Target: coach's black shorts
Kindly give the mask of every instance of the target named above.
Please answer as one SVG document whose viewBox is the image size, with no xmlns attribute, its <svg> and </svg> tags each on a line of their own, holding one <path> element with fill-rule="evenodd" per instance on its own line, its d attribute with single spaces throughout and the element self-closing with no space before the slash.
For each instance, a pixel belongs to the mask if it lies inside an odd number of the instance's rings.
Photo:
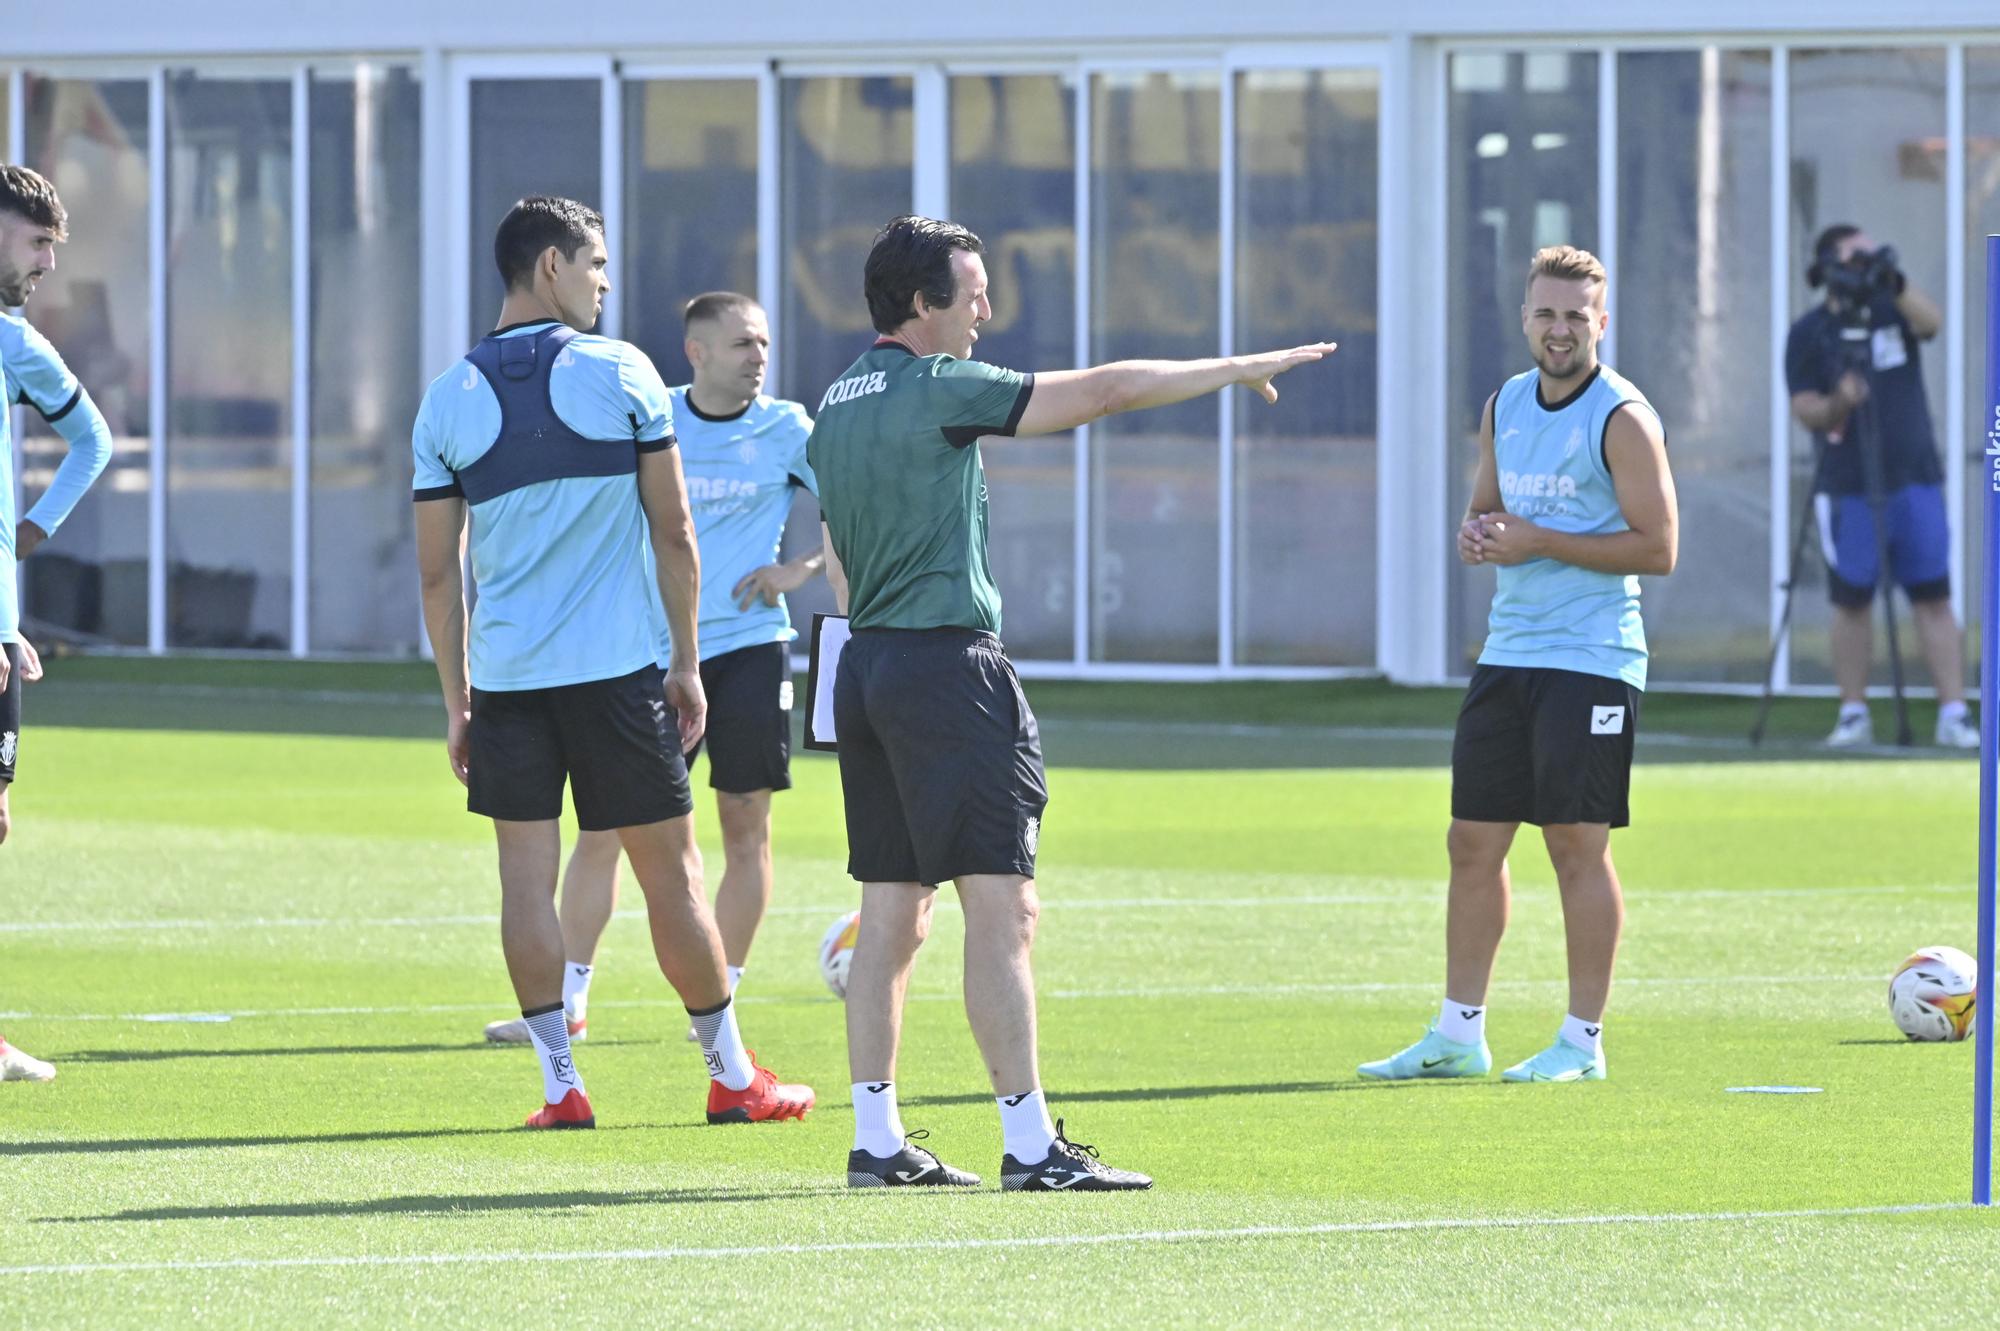
<svg viewBox="0 0 2000 1331">
<path fill-rule="evenodd" d="M 15 779 L 22 717 L 22 698 L 25 682 L 22 676 L 22 652 L 16 643 L 0 644 L 0 651 L 4 651 L 9 667 L 8 679 L 5 688 L 0 690 L 0 784 L 10 783 Z"/>
<path fill-rule="evenodd" d="M 970 874 L 1034 875 L 1041 817 L 1047 802 L 1038 726 L 1000 642 L 990 633 L 956 627 L 926 630 L 858 630 L 841 653 L 835 685 L 835 723 L 850 853 L 849 873 L 860 882 L 919 882 L 932 885 Z"/>
<path fill-rule="evenodd" d="M 789 646 L 776 642 L 735 649 L 700 662 L 700 674 L 708 708 L 705 737 L 683 756 L 690 769 L 705 745 L 709 761 L 709 785 L 720 792 L 735 793 L 789 789 L 790 712 L 792 700 Z"/>
<path fill-rule="evenodd" d="M 1623 827 L 1629 824 L 1628 791 L 1641 691 L 1621 679 L 1557 669 L 1480 665 L 1475 670 L 1458 718 L 1452 760 L 1452 817 L 1463 820 L 1548 825 L 1592 823 Z"/>
<path fill-rule="evenodd" d="M 674 714 L 667 706 L 659 667 L 650 665 L 630 674 L 606 680 L 522 691 L 471 691 L 468 809 L 473 813 L 508 821 L 541 821 L 560 817 L 565 780 L 569 783 L 579 828 L 590 832 L 648 824 L 689 814 L 693 807 Z"/>
</svg>

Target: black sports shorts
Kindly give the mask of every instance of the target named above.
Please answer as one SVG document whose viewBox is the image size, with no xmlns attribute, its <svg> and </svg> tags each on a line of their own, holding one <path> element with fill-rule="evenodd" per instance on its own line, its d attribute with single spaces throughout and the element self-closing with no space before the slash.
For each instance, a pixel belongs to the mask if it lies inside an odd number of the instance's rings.
<svg viewBox="0 0 2000 1331">
<path fill-rule="evenodd" d="M 621 677 L 562 686 L 514 691 L 471 691 L 468 809 L 473 813 L 508 821 L 541 821 L 560 817 L 565 781 L 569 784 L 580 830 L 595 831 L 648 824 L 690 814 L 692 802 L 674 713 L 666 704 L 662 674 L 655 664 Z"/>
<path fill-rule="evenodd" d="M 22 652 L 16 643 L 0 644 L 10 668 L 5 689 L 0 689 L 0 784 L 10 783 L 15 779 L 22 720 L 22 701 L 25 681 L 22 677 Z"/>
<path fill-rule="evenodd" d="M 1037 723 L 997 637 L 961 627 L 921 630 L 856 630 L 841 653 L 835 684 L 835 723 L 850 853 L 849 873 L 862 882 L 916 882 L 933 885 L 971 874 L 1034 875 L 1041 819 L 1048 800 Z"/>
<path fill-rule="evenodd" d="M 705 747 L 709 756 L 709 787 L 729 794 L 789 789 L 790 713 L 792 697 L 789 644 L 777 642 L 749 646 L 720 654 L 701 662 L 700 674 L 708 706 L 706 736 L 684 755 L 689 768 Z"/>
<path fill-rule="evenodd" d="M 1480 665 L 1475 670 L 1458 717 L 1452 757 L 1452 817 L 1463 820 L 1548 825 L 1595 823 L 1624 828 L 1629 822 L 1628 791 L 1641 691 L 1621 679 L 1558 669 Z"/>
</svg>

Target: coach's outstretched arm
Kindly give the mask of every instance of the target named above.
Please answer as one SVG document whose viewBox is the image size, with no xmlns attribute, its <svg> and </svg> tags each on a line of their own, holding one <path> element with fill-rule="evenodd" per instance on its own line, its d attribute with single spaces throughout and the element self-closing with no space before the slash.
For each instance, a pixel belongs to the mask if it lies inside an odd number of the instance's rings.
<svg viewBox="0 0 2000 1331">
<path fill-rule="evenodd" d="M 646 517 L 659 588 L 674 649 L 665 682 L 666 701 L 676 709 L 683 751 L 692 749 L 705 733 L 707 707 L 699 670 L 697 632 L 700 577 L 700 558 L 686 493 L 685 481 L 678 448 L 664 448 L 639 454 L 638 486 L 641 504 Z"/>
<path fill-rule="evenodd" d="M 468 731 L 470 706 L 466 636 L 467 619 L 461 563 L 467 504 L 461 496 L 420 499 L 415 505 L 415 529 L 423 614 L 447 713 L 447 751 L 452 770 L 463 785 L 467 780 L 469 757 Z"/>
<path fill-rule="evenodd" d="M 1064 431 L 1112 414 L 1174 404 L 1242 383 L 1272 403 L 1279 397 L 1272 380 L 1291 369 L 1323 359 L 1337 348 L 1335 343 L 1325 342 L 1254 355 L 1183 361 L 1123 361 L 1085 369 L 1036 374 L 1033 393 L 1014 433 L 1020 437 Z"/>
<path fill-rule="evenodd" d="M 1667 575 L 1677 563 L 1678 537 L 1677 498 L 1667 459 L 1663 431 L 1657 417 L 1646 408 L 1628 406 L 1613 413 L 1605 430 L 1604 453 L 1621 513 L 1629 530 L 1599 535 L 1560 533 L 1501 510 L 1480 514 L 1478 548 L 1483 562 L 1510 566 L 1543 557 L 1599 572 L 1622 575 Z"/>
</svg>

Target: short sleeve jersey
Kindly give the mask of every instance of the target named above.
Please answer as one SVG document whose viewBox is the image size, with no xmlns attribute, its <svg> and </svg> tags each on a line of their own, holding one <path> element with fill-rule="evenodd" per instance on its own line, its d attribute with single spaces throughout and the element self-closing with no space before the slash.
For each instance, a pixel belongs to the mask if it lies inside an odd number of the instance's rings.
<svg viewBox="0 0 2000 1331">
<path fill-rule="evenodd" d="M 817 495 L 817 481 L 805 455 L 813 421 L 801 404 L 760 395 L 739 412 L 725 417 L 706 416 L 689 401 L 689 387 L 672 389 L 671 406 L 701 562 L 698 640 L 702 660 L 750 646 L 796 639 L 783 598 L 773 607 L 757 598 L 747 610 L 738 609 L 734 588 L 744 577 L 776 560 L 795 494 L 800 488 Z M 659 630 L 659 658 L 663 665 L 671 658 L 671 644 L 653 587 Z"/>
<path fill-rule="evenodd" d="M 0 360 L 6 367 L 0 374 L 0 402 L 30 406 L 69 441 L 69 449 L 51 481 L 26 516 L 50 536 L 57 532 L 111 459 L 112 441 L 109 428 L 53 344 L 21 315 L 0 313 Z"/>
<path fill-rule="evenodd" d="M 0 643 L 19 641 L 19 609 L 16 570 L 15 535 L 15 511 L 10 411 L 0 405 Z M 7 369 L 4 348 L 0 348 L 0 383 L 4 383 Z"/>
<path fill-rule="evenodd" d="M 1880 450 L 1885 490 L 1893 492 L 1911 485 L 1936 485 L 1943 481 L 1936 436 L 1922 374 L 1919 341 L 1891 299 L 1884 296 L 1871 307 L 1867 338 L 1854 340 L 1854 357 L 1866 365 L 1869 385 L 1868 418 L 1874 425 L 1872 441 Z M 1791 328 L 1786 345 L 1786 376 L 1789 393 L 1831 393 L 1848 361 L 1840 321 L 1822 304 L 1806 312 Z M 1864 494 L 1868 488 L 1864 460 L 1851 433 L 1840 445 L 1829 445 L 1825 434 L 1814 433 L 1815 444 L 1824 449 L 1820 488 L 1828 494 Z"/>
<path fill-rule="evenodd" d="M 472 686 L 489 691 L 525 690 L 616 678 L 654 662 L 656 637 L 648 607 L 648 531 L 636 480 L 638 454 L 672 447 L 675 429 L 669 393 L 646 355 L 628 343 L 569 331 L 546 320 L 500 330 L 429 386 L 413 429 L 414 496 L 417 501 L 462 496 L 470 507 L 469 551 L 477 596 L 470 625 L 469 660 Z M 474 357 L 499 367 L 492 375 Z"/>
<path fill-rule="evenodd" d="M 883 338 L 828 388 L 819 406 L 808 448 L 809 463 L 818 480 L 822 512 L 849 585 L 849 615 L 854 629 L 960 627 L 999 632 L 1002 603 L 987 563 L 988 500 L 978 438 L 1014 433 L 1033 393 L 1033 376 L 946 355 L 919 357 L 899 343 Z"/>
</svg>

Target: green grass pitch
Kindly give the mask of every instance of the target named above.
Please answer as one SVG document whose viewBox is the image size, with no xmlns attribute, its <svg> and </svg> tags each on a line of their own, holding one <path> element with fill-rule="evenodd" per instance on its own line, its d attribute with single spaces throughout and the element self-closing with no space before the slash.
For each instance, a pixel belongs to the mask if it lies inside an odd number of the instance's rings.
<svg viewBox="0 0 2000 1331">
<path fill-rule="evenodd" d="M 1099 1197 L 850 1195 L 841 1185 L 850 1129 L 840 1008 L 820 985 L 813 949 L 830 919 L 850 905 L 833 764 L 803 756 L 777 814 L 778 891 L 743 987 L 743 1029 L 767 1063 L 820 1089 L 820 1107 L 803 1125 L 702 1126 L 703 1070 L 652 959 L 632 886 L 603 946 L 582 1067 L 600 1118 L 594 1134 L 512 1131 L 540 1094 L 528 1055 L 482 1044 L 481 1024 L 509 1012 L 490 839 L 447 772 L 421 672 L 174 670 L 75 662 L 32 693 L 14 840 L 0 851 L 0 1032 L 61 1068 L 52 1085 L 0 1085 L 0 1324 L 31 1326 L 1449 1326 L 1866 1326 L 1938 1306 L 1979 1319 L 2000 1295 L 2000 1220 L 1968 1210 L 1972 1047 L 1904 1045 L 1886 1016 L 1882 979 L 1919 944 L 1972 945 L 1976 767 L 1966 762 L 1855 760 L 1643 743 L 1631 828 L 1615 840 L 1630 912 L 1601 1085 L 1363 1084 L 1353 1069 L 1418 1035 L 1440 996 L 1448 695 L 1390 695 L 1378 686 L 1156 691 L 1030 686 L 1048 728 L 1053 798 L 1042 846 L 1044 913 L 1038 952 L 1045 1087 L 1073 1137 L 1159 1179 L 1151 1194 Z M 957 998 L 959 919 L 948 892 L 914 984 L 900 1079 L 907 1121 L 953 1162 L 996 1178 L 998 1123 Z M 1563 1012 L 1561 921 L 1545 853 L 1524 838 L 1490 1026 L 1496 1061 L 1509 1063 L 1546 1043 Z M 1713 703 L 1660 701 L 1651 727 L 1720 730 Z M 1776 1083 L 1824 1088 L 1803 1097 L 1727 1094 L 1725 1087 Z M 703 790 L 704 844 L 719 844 Z"/>
</svg>

